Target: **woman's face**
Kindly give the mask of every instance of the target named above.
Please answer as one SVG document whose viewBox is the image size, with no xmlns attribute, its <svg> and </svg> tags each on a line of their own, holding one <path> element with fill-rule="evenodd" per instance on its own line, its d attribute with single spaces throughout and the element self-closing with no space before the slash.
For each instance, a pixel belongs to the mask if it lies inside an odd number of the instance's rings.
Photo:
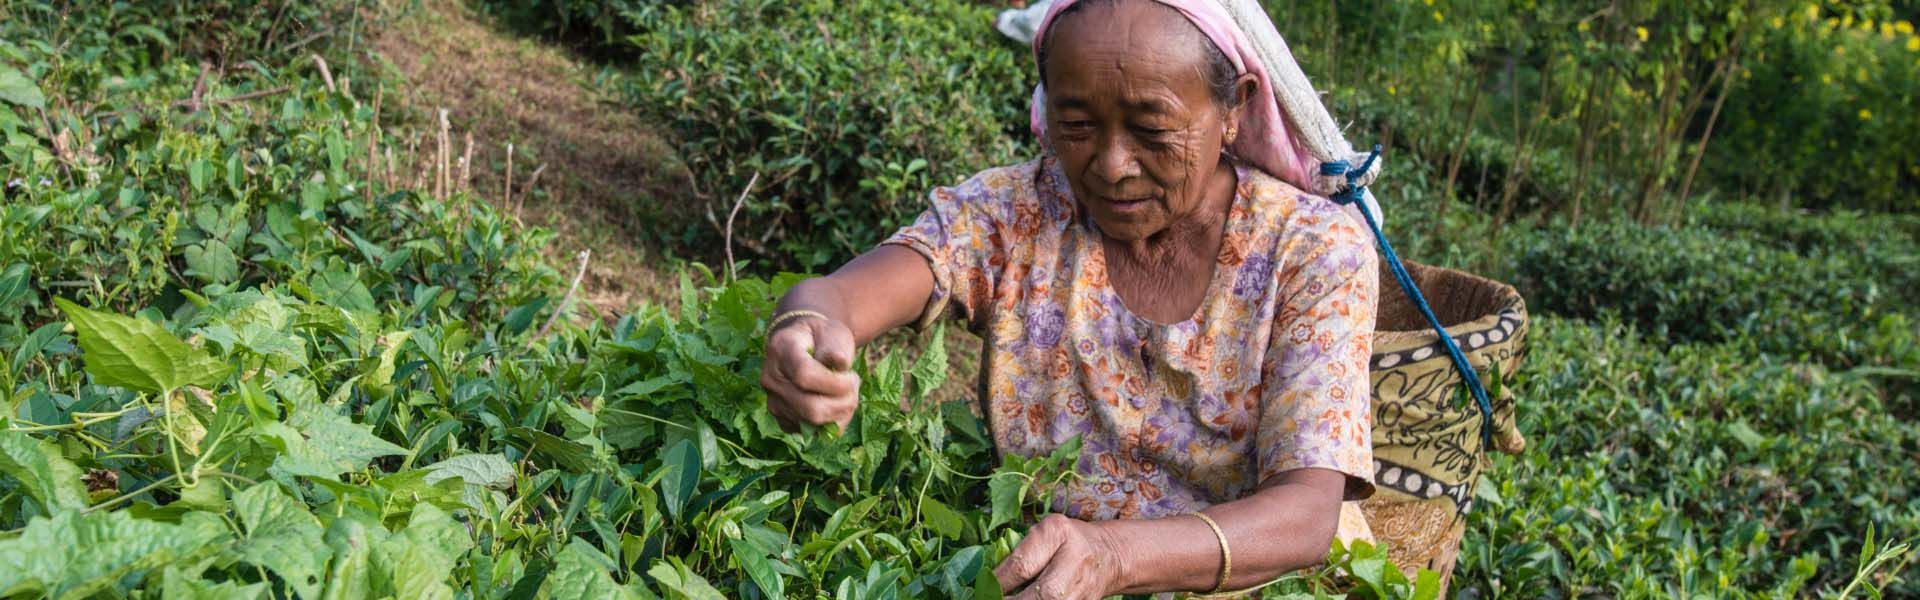
<svg viewBox="0 0 1920 600">
<path fill-rule="evenodd" d="M 1085 7 L 1054 25 L 1044 67 L 1047 93 L 1047 140 L 1062 165 L 1073 192 L 1107 236 L 1124 242 L 1152 237 L 1204 207 L 1208 189 L 1219 190 L 1224 142 L 1234 111 L 1216 102 L 1206 75 L 1206 39 L 1175 10 L 1153 2 L 1125 0 Z M 1230 176 L 1224 189 L 1231 194 Z"/>
</svg>

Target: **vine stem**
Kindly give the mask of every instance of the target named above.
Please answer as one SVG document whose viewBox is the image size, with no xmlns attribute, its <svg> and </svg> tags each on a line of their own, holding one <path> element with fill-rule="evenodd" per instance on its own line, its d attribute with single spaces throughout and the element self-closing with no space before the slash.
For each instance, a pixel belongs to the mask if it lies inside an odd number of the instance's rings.
<svg viewBox="0 0 1920 600">
<path fill-rule="evenodd" d="M 174 473 L 133 491 L 116 497 L 104 502 L 88 507 L 82 511 L 83 514 L 92 512 L 113 506 L 130 499 L 154 490 L 175 480 L 179 479 L 179 473 Z"/>
</svg>

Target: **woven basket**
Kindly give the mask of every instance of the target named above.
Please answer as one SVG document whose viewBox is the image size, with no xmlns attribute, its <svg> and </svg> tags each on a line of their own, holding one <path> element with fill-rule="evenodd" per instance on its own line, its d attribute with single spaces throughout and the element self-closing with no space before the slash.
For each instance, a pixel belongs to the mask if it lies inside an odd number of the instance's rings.
<svg viewBox="0 0 1920 600">
<path fill-rule="evenodd" d="M 1371 372 L 1376 494 L 1359 506 L 1374 537 L 1387 545 L 1389 557 L 1411 575 L 1416 568 L 1433 569 L 1449 582 L 1479 476 L 1488 462 L 1482 436 L 1483 419 L 1475 403 L 1461 391 L 1462 381 L 1435 332 L 1383 266 Z M 1504 380 L 1521 361 L 1528 322 L 1524 300 L 1512 286 L 1455 270 L 1405 263 L 1408 270 L 1440 320 L 1488 387 L 1492 388 L 1496 368 Z M 1494 415 L 1493 446 L 1511 455 L 1524 450 L 1525 440 L 1514 424 L 1514 398 L 1504 385 L 1492 400 Z"/>
</svg>

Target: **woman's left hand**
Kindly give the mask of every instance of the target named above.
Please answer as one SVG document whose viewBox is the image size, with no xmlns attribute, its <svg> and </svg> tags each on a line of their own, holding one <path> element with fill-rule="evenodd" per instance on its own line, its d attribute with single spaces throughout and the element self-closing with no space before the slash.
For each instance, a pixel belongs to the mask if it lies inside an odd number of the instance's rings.
<svg viewBox="0 0 1920 600">
<path fill-rule="evenodd" d="M 994 571 L 1005 594 L 1021 589 L 1011 600 L 1099 599 L 1124 589 L 1123 546 L 1115 540 L 1110 528 L 1052 513 L 1034 525 L 1015 549 Z"/>
</svg>

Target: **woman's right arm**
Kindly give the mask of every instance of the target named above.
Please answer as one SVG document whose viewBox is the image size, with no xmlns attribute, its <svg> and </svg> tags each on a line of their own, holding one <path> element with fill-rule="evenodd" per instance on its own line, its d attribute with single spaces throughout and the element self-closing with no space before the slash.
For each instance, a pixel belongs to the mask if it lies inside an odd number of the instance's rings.
<svg viewBox="0 0 1920 600">
<path fill-rule="evenodd" d="M 805 280 L 791 288 L 779 303 L 775 315 L 784 315 L 794 311 L 811 311 L 820 315 L 791 318 L 769 333 L 761 381 L 767 391 L 771 415 L 791 430 L 799 423 L 848 425 L 858 404 L 859 378 L 850 370 L 857 347 L 894 328 L 911 323 L 923 313 L 934 290 L 934 274 L 925 257 L 907 247 L 888 244 L 861 255 L 828 276 Z"/>
</svg>

